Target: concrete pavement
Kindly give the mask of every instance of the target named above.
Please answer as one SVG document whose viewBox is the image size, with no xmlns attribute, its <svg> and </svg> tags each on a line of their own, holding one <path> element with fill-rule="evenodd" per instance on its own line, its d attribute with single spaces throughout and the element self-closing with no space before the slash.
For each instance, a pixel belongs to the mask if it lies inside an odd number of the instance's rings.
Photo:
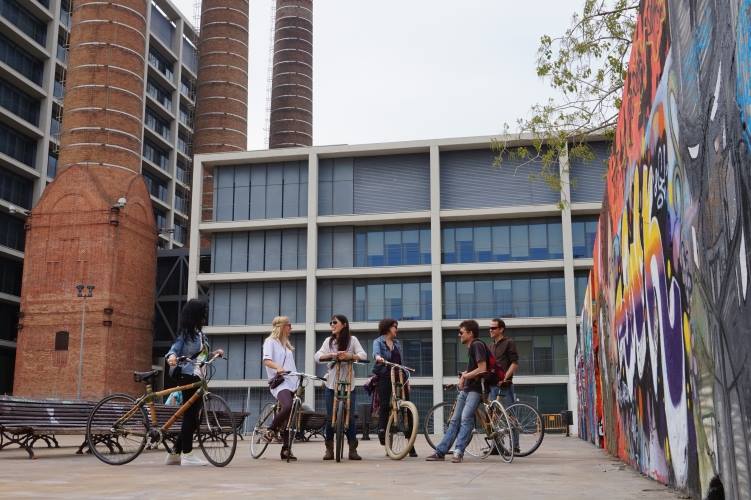
<svg viewBox="0 0 751 500">
<path fill-rule="evenodd" d="M 92 456 L 79 456 L 74 454 L 79 438 L 64 436 L 61 449 L 39 448 L 36 460 L 29 460 L 24 450 L 8 449 L 0 450 L 0 498 L 215 498 L 228 496 L 266 498 L 446 498 L 507 498 L 516 500 L 531 498 L 572 499 L 605 498 L 609 500 L 624 499 L 675 499 L 683 496 L 641 475 L 603 452 L 576 438 L 548 434 L 537 452 L 530 457 L 515 459 L 512 464 L 504 464 L 495 456 L 481 460 L 466 456 L 463 464 L 425 462 L 429 449 L 422 436 L 418 437 L 417 450 L 421 457 L 394 461 L 387 458 L 377 440 L 361 441 L 360 452 L 363 462 L 322 462 L 323 442 L 317 441 L 298 445 L 293 449 L 300 461 L 288 464 L 279 460 L 279 445 L 272 445 L 260 460 L 249 458 L 249 441 L 239 441 L 234 461 L 227 468 L 163 466 L 164 452 L 145 452 L 132 463 L 117 467 L 104 464 Z"/>
</svg>

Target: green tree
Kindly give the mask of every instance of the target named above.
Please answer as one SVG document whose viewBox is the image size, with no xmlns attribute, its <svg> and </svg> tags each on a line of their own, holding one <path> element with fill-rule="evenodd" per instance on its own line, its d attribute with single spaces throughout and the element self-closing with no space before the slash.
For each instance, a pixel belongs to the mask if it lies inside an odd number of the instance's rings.
<svg viewBox="0 0 751 500">
<path fill-rule="evenodd" d="M 633 33 L 639 9 L 639 0 L 585 0 L 581 13 L 574 13 L 570 25 L 561 36 L 542 35 L 537 53 L 536 68 L 537 74 L 548 81 L 559 97 L 533 106 L 529 117 L 517 119 L 517 129 L 520 135 L 532 136 L 532 146 L 514 146 L 513 141 L 502 139 L 493 141 L 496 166 L 501 166 L 504 158 L 522 159 L 522 165 L 534 161 L 543 164 L 540 176 L 552 189 L 561 190 L 561 183 L 557 162 L 559 155 L 567 149 L 569 157 L 593 158 L 592 152 L 585 142 L 586 137 L 593 134 L 604 134 L 612 137 L 616 124 L 621 101 Z M 504 124 L 504 136 L 509 137 L 509 125 Z"/>
</svg>

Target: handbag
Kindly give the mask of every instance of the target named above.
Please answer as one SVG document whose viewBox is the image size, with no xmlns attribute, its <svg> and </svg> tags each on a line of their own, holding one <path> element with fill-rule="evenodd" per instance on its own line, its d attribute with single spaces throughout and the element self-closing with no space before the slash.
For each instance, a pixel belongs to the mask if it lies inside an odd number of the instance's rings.
<svg viewBox="0 0 751 500">
<path fill-rule="evenodd" d="M 270 389 L 274 389 L 283 383 L 285 379 L 284 375 L 277 373 L 275 376 L 268 380 L 268 385 Z M 282 368 L 286 360 L 287 353 L 285 348 L 285 355 L 282 364 Z"/>
</svg>

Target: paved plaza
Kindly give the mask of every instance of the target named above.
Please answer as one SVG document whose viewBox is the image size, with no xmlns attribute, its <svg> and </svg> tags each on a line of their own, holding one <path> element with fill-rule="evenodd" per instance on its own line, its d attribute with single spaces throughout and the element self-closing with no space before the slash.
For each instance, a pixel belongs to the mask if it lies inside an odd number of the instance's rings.
<svg viewBox="0 0 751 500">
<path fill-rule="evenodd" d="M 297 445 L 294 450 L 300 461 L 288 464 L 279 460 L 279 445 L 270 447 L 260 460 L 250 459 L 248 441 L 240 441 L 234 461 L 227 468 L 185 468 L 162 465 L 164 452 L 146 452 L 130 464 L 116 467 L 103 464 L 94 457 L 73 454 L 80 439 L 66 438 L 61 449 L 39 448 L 36 460 L 29 460 L 23 450 L 0 450 L 0 498 L 215 498 L 231 496 L 242 498 L 433 498 L 530 498 L 579 499 L 589 498 L 624 499 L 675 499 L 683 496 L 643 476 L 611 457 L 577 438 L 550 434 L 532 457 L 515 459 L 512 464 L 504 464 L 496 457 L 480 460 L 469 457 L 461 464 L 425 462 L 429 449 L 423 438 L 419 437 L 417 449 L 421 457 L 396 461 L 388 460 L 377 440 L 361 441 L 360 452 L 365 459 L 361 462 L 322 462 L 323 443 L 318 441 Z"/>
</svg>

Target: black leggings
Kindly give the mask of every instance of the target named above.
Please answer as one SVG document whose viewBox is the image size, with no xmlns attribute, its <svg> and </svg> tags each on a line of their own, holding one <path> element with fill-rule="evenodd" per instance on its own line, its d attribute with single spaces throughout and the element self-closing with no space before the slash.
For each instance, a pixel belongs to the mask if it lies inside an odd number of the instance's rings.
<svg viewBox="0 0 751 500">
<path fill-rule="evenodd" d="M 377 380 L 377 386 L 380 402 L 378 428 L 379 431 L 385 431 L 391 408 L 390 408 L 392 392 L 392 388 L 390 376 L 387 372 L 386 374 L 380 375 Z"/>
<path fill-rule="evenodd" d="M 293 393 L 287 389 L 283 389 L 277 393 L 276 398 L 280 405 L 280 409 L 274 418 L 269 428 L 275 430 L 278 432 L 284 430 L 286 427 L 293 403 Z M 283 437 L 285 446 L 287 445 L 286 441 L 288 437 L 286 432 Z"/>
<path fill-rule="evenodd" d="M 182 417 L 182 421 L 181 430 L 175 444 L 175 453 L 191 453 L 193 445 L 193 436 L 198 426 L 199 413 L 202 406 L 202 398 L 199 398 L 194 404 L 189 407 Z M 177 380 L 179 385 L 187 385 L 199 381 L 200 377 L 193 375 L 180 374 Z M 187 402 L 195 393 L 197 389 L 182 390 L 183 403 Z"/>
</svg>

